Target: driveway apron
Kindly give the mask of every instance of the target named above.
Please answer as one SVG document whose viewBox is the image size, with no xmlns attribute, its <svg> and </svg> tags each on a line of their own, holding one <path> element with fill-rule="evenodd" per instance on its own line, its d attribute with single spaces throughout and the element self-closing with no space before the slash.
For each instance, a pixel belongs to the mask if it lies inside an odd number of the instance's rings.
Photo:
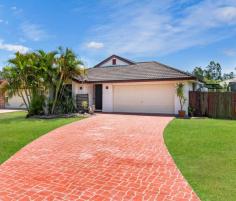
<svg viewBox="0 0 236 201">
<path fill-rule="evenodd" d="M 189 201 L 200 200 L 198 198 L 177 168 L 164 143 L 163 136 L 163 131 L 166 126 L 172 119 L 172 117 L 110 114 L 97 114 L 92 117 L 59 128 L 41 137 L 25 147 L 0 166 L 0 200 L 93 200 L 132 200 Z"/>
</svg>

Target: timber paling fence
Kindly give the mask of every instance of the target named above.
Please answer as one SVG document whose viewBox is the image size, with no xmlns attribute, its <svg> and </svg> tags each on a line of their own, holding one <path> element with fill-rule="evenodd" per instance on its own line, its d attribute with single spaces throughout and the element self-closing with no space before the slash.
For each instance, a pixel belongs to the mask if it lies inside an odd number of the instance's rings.
<svg viewBox="0 0 236 201">
<path fill-rule="evenodd" d="M 213 118 L 219 118 L 236 119 L 236 92 L 197 92 L 193 91 L 195 92 L 189 92 L 189 106 L 193 111 L 193 115 L 196 116 L 205 116 Z"/>
</svg>

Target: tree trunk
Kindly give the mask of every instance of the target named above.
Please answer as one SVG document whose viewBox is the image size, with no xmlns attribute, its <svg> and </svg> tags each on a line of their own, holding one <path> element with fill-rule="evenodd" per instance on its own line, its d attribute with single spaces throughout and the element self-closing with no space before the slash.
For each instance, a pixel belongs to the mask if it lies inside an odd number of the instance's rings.
<svg viewBox="0 0 236 201">
<path fill-rule="evenodd" d="M 30 106 L 30 102 L 29 95 L 27 89 L 25 89 L 23 90 L 26 96 L 26 99 L 28 103 L 28 106 Z"/>
<path fill-rule="evenodd" d="M 27 87 L 26 83 L 28 83 L 23 79 L 24 84 L 23 85 L 23 90 L 26 96 L 26 99 L 28 103 L 28 106 L 30 106 L 30 102 L 29 95 L 27 89 L 28 88 L 30 87 Z"/>
<path fill-rule="evenodd" d="M 65 88 L 63 84 L 62 86 L 58 94 L 59 94 L 59 99 L 61 99 L 63 95 L 64 88 Z"/>
<path fill-rule="evenodd" d="M 58 85 L 57 85 L 54 99 L 51 113 L 54 114 L 55 107 L 57 102 L 59 93 L 60 91 L 60 87 L 62 83 L 63 79 L 63 74 L 61 74 Z"/>
<path fill-rule="evenodd" d="M 23 101 L 26 106 L 28 113 L 29 111 L 29 105 L 27 103 L 21 90 L 19 90 L 21 91 L 17 93 L 20 93 L 17 95 L 21 96 Z"/>
<path fill-rule="evenodd" d="M 180 106 L 182 112 L 183 108 L 181 98 L 179 98 Z"/>
</svg>

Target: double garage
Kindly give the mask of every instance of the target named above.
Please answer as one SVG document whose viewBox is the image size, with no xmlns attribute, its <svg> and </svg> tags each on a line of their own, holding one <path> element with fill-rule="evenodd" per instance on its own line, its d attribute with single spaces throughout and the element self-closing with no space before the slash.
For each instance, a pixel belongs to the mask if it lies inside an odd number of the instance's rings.
<svg viewBox="0 0 236 201">
<path fill-rule="evenodd" d="M 131 85 L 113 85 L 113 112 L 120 112 L 141 113 L 153 113 L 174 114 L 175 110 L 175 87 L 173 83 L 171 84 L 153 84 Z"/>
</svg>

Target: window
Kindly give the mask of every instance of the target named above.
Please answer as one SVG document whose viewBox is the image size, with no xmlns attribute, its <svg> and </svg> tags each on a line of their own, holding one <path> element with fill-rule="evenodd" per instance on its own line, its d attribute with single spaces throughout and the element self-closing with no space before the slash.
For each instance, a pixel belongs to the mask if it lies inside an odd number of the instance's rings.
<svg viewBox="0 0 236 201">
<path fill-rule="evenodd" d="M 112 65 L 116 65 L 116 59 L 114 57 L 112 60 Z"/>
</svg>

